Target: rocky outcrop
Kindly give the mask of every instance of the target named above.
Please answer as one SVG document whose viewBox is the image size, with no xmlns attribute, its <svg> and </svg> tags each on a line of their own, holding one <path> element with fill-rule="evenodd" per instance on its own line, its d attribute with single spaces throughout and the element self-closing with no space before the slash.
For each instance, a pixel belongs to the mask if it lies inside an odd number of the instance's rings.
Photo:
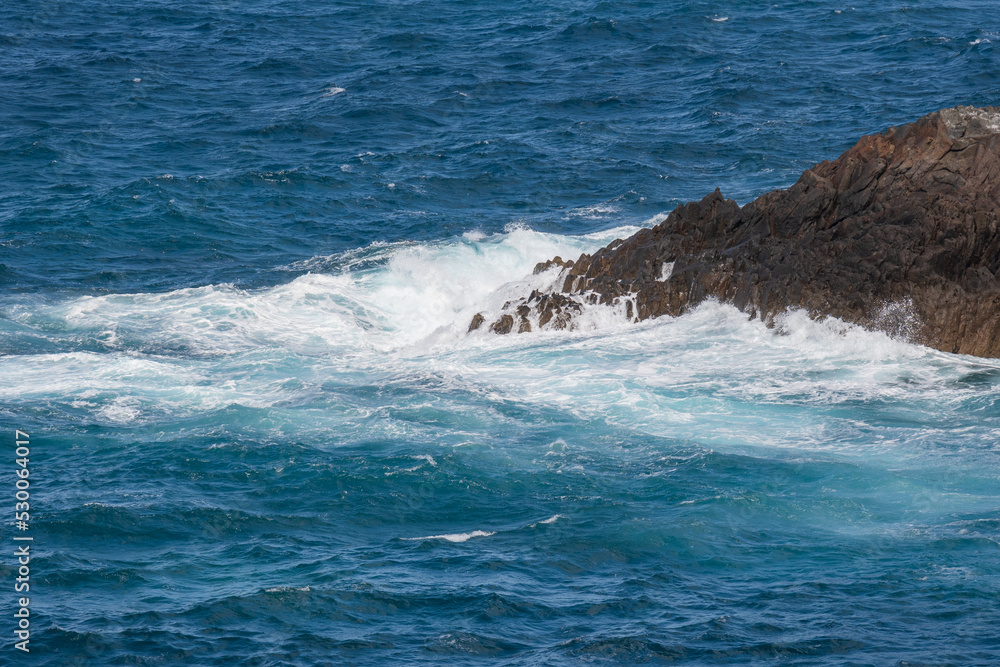
<svg viewBox="0 0 1000 667">
<path fill-rule="evenodd" d="M 536 266 L 536 272 L 560 269 L 559 279 L 548 293 L 535 292 L 508 304 L 490 328 L 498 333 L 545 328 L 571 328 L 584 303 L 622 304 L 626 315 L 634 320 L 681 314 L 708 298 L 717 298 L 771 324 L 775 315 L 789 308 L 804 308 L 814 317 L 830 316 L 907 337 L 940 350 L 984 356 L 1000 355 L 1000 108 L 957 107 L 930 114 L 913 123 L 865 137 L 834 161 L 825 161 L 806 171 L 790 189 L 770 192 L 741 207 L 717 190 L 700 201 L 677 207 L 663 223 L 570 262 L 557 258 Z"/>
</svg>

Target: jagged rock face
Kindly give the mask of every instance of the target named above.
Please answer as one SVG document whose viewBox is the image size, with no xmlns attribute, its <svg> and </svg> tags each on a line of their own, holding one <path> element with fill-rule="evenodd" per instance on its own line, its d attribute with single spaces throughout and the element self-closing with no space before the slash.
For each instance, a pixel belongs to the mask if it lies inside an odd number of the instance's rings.
<svg viewBox="0 0 1000 667">
<path fill-rule="evenodd" d="M 582 303 L 628 301 L 628 316 L 640 319 L 681 314 L 709 297 L 725 301 L 768 322 L 789 307 L 804 308 L 815 317 L 830 316 L 908 337 L 943 351 L 1000 357 L 1000 160 L 1000 108 L 959 107 L 930 114 L 913 123 L 863 138 L 835 161 L 825 161 L 806 171 L 790 189 L 767 193 L 742 208 L 716 191 L 700 201 L 680 206 L 661 224 L 568 263 L 559 258 L 538 265 L 536 272 L 562 266 L 561 280 L 553 294 L 533 294 L 509 304 L 491 328 L 498 333 L 530 329 L 529 315 L 542 327 L 569 328 Z"/>
</svg>

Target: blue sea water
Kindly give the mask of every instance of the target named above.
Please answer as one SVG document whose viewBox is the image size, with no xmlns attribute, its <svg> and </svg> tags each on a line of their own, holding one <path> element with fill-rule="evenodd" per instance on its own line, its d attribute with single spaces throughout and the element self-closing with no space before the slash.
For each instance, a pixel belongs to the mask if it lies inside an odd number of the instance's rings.
<svg viewBox="0 0 1000 667">
<path fill-rule="evenodd" d="M 0 493 L 13 508 L 14 428 L 31 434 L 31 654 L 14 650 L 14 514 L 5 517 L 0 567 L 0 665 L 577 665 L 581 664 L 1000 665 L 1000 361 L 941 353 L 844 324 L 787 312 L 771 330 L 724 304 L 709 303 L 680 318 L 629 324 L 614 310 L 591 310 L 579 330 L 507 336 L 465 332 L 472 314 L 529 287 L 534 263 L 554 256 L 573 257 L 662 220 L 672 207 L 718 188 L 741 203 L 795 181 L 801 171 L 850 147 L 859 137 L 948 106 L 1000 104 L 1000 12 L 988 1 L 562 2 L 439 0 L 355 2 L 27 2 L 4 4 L 0 30 L 0 409 L 9 472 Z"/>
</svg>

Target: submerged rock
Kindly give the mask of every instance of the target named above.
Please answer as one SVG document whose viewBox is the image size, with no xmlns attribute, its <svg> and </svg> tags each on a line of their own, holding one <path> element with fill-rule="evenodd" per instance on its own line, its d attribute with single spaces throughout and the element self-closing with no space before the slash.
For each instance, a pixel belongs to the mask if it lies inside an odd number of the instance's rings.
<svg viewBox="0 0 1000 667">
<path fill-rule="evenodd" d="M 531 320 L 537 328 L 571 328 L 584 303 L 625 303 L 627 317 L 639 320 L 665 315 L 679 315 L 711 297 L 731 304 L 771 324 L 775 315 L 789 308 L 804 308 L 814 317 L 833 316 L 946 351 L 984 356 L 1000 356 L 1000 141 L 1000 108 L 957 107 L 929 114 L 915 122 L 865 137 L 834 161 L 825 161 L 806 171 L 792 187 L 768 193 L 742 207 L 716 190 L 701 200 L 677 207 L 663 223 L 570 262 L 557 258 L 537 265 L 535 273 L 560 268 L 561 275 L 549 294 L 535 293 L 508 303 L 491 328 L 494 332 L 531 331 Z"/>
</svg>

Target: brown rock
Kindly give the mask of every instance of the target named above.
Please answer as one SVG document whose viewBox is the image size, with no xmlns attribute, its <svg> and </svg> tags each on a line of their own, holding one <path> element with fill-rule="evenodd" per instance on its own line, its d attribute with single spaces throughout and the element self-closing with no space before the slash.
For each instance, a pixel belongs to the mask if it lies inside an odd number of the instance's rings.
<svg viewBox="0 0 1000 667">
<path fill-rule="evenodd" d="M 560 256 L 556 256 L 555 258 L 538 263 L 534 268 L 533 274 L 537 275 L 555 266 L 564 267 L 562 268 L 572 267 L 574 263 L 572 260 L 568 261 L 564 261 Z"/>
<path fill-rule="evenodd" d="M 467 333 L 480 328 L 485 321 L 484 316 L 480 313 L 476 313 L 473 317 L 468 329 Z"/>
<path fill-rule="evenodd" d="M 490 330 L 498 334 L 509 334 L 513 327 L 514 320 L 512 316 L 508 314 L 504 314 L 490 326 Z"/>
<path fill-rule="evenodd" d="M 677 207 L 662 224 L 567 263 L 558 258 L 536 266 L 536 273 L 556 265 L 563 267 L 561 293 L 533 295 L 509 304 L 509 308 L 531 307 L 541 327 L 567 328 L 585 300 L 609 303 L 631 294 L 638 319 L 680 314 L 712 296 L 772 323 L 775 315 L 791 307 L 806 309 L 813 317 L 832 316 L 911 339 L 944 351 L 1000 357 L 1000 170 L 1000 108 L 957 107 L 930 114 L 913 123 L 865 137 L 835 161 L 825 161 L 806 171 L 791 188 L 767 193 L 742 208 L 716 191 L 702 200 Z M 499 333 L 510 332 L 514 320 L 501 332 L 503 316 L 491 328 Z"/>
</svg>

